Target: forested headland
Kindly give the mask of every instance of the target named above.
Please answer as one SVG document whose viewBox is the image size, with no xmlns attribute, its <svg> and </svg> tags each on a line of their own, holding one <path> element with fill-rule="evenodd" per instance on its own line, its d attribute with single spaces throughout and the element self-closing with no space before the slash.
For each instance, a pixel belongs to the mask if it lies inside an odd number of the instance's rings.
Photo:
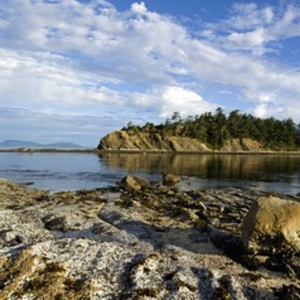
<svg viewBox="0 0 300 300">
<path fill-rule="evenodd" d="M 137 126 L 130 122 L 122 130 L 134 132 L 144 132 L 153 136 L 160 135 L 163 137 L 170 136 L 175 136 L 195 138 L 206 144 L 212 149 L 217 150 L 221 149 L 228 140 L 234 139 L 238 139 L 242 140 L 246 138 L 259 142 L 264 148 L 276 151 L 293 151 L 300 150 L 300 124 L 296 125 L 294 121 L 290 118 L 283 120 L 278 120 L 273 117 L 265 118 L 256 117 L 250 114 L 242 113 L 238 110 L 231 111 L 227 116 L 222 109 L 218 108 L 215 113 L 207 112 L 203 114 L 199 115 L 182 118 L 179 112 L 174 112 L 171 118 L 169 118 L 163 123 L 158 125 L 148 122 L 142 126 Z"/>
</svg>

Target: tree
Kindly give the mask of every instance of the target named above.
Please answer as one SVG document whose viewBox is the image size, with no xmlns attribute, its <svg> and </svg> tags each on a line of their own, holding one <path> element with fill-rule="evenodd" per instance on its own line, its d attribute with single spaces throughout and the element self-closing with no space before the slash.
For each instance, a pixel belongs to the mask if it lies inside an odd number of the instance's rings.
<svg viewBox="0 0 300 300">
<path fill-rule="evenodd" d="M 173 121 L 176 123 L 182 122 L 181 121 L 181 117 L 179 112 L 174 112 L 171 119 Z"/>
<path fill-rule="evenodd" d="M 296 125 L 291 118 L 281 121 L 272 117 L 265 119 L 255 117 L 249 114 L 241 114 L 239 110 L 230 111 L 228 118 L 224 113 L 223 109 L 219 107 L 213 115 L 211 112 L 206 112 L 200 115 L 194 116 L 189 116 L 183 120 L 178 112 L 174 112 L 172 117 L 159 125 L 155 125 L 149 122 L 140 129 L 140 128 L 129 121 L 127 130 L 130 129 L 134 132 L 141 130 L 148 133 L 154 137 L 158 134 L 165 136 L 175 135 L 176 136 L 185 136 L 198 139 L 216 149 L 220 149 L 228 139 L 233 138 L 243 139 L 244 138 L 250 138 L 259 142 L 265 147 L 276 150 L 300 149 L 300 124 Z"/>
<path fill-rule="evenodd" d="M 230 113 L 228 119 L 228 129 L 230 133 L 231 137 L 236 138 L 241 138 L 241 116 L 239 112 L 239 110 L 235 110 L 231 112 Z"/>
<path fill-rule="evenodd" d="M 134 125 L 132 121 L 128 122 L 127 126 L 127 130 L 135 133 L 139 131 L 139 128 L 138 127 Z"/>
</svg>

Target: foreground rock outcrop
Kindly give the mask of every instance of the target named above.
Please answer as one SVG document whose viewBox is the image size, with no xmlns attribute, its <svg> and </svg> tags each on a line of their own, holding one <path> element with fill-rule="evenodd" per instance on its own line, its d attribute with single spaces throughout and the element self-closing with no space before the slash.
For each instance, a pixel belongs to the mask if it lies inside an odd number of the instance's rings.
<svg viewBox="0 0 300 300">
<path fill-rule="evenodd" d="M 243 247 L 240 227 L 243 219 L 254 201 L 259 197 L 268 195 L 263 192 L 233 188 L 181 191 L 177 187 L 161 186 L 146 186 L 138 191 L 120 187 L 88 191 L 62 192 L 52 194 L 42 191 L 30 189 L 6 180 L 0 180 L 0 299 L 191 299 L 298 299 L 300 269 L 297 255 L 289 261 L 278 262 L 276 271 L 270 254 L 257 257 L 249 256 Z"/>
<path fill-rule="evenodd" d="M 254 202 L 244 219 L 242 227 L 244 243 L 248 251 L 256 253 L 291 253 L 300 252 L 300 203 L 295 201 L 286 200 L 271 196 L 269 197 L 262 197 Z"/>
</svg>

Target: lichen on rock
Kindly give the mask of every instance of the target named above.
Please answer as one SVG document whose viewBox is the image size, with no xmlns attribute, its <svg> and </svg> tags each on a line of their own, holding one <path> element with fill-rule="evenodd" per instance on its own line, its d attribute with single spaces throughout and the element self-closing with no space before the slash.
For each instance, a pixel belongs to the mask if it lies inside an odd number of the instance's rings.
<svg viewBox="0 0 300 300">
<path fill-rule="evenodd" d="M 250 252 L 261 253 L 296 253 L 300 251 L 300 202 L 282 199 L 270 196 L 271 197 L 261 197 L 253 203 L 243 222 L 242 230 L 243 234 L 243 239 L 245 246 Z"/>
<path fill-rule="evenodd" d="M 259 257 L 253 258 L 243 251 L 240 226 L 253 201 L 266 194 L 262 192 L 232 188 L 227 188 L 185 191 L 170 187 L 159 188 L 150 185 L 138 192 L 117 187 L 109 189 L 85 190 L 70 192 L 49 193 L 24 187 L 9 181 L 2 181 L 0 183 L 1 202 L 0 209 L 0 299 L 75 299 L 105 300 L 120 299 L 204 299 L 265 299 L 275 300 L 287 290 L 296 293 L 299 288 L 300 268 L 297 256 L 285 267 L 294 271 L 291 283 L 291 273 L 280 270 L 272 271 L 268 266 L 268 261 L 271 257 Z M 106 197 L 109 193 L 116 196 Z"/>
</svg>

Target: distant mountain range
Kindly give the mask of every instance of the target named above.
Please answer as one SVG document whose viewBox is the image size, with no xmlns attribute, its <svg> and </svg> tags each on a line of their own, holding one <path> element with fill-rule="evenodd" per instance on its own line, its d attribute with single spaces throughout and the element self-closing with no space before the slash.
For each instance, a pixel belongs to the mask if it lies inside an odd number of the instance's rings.
<svg viewBox="0 0 300 300">
<path fill-rule="evenodd" d="M 39 149 L 43 148 L 52 149 L 81 149 L 85 148 L 81 146 L 73 143 L 60 143 L 42 144 L 28 141 L 10 140 L 5 140 L 7 141 L 0 142 L 0 149 L 7 149 L 22 148 Z"/>
</svg>

